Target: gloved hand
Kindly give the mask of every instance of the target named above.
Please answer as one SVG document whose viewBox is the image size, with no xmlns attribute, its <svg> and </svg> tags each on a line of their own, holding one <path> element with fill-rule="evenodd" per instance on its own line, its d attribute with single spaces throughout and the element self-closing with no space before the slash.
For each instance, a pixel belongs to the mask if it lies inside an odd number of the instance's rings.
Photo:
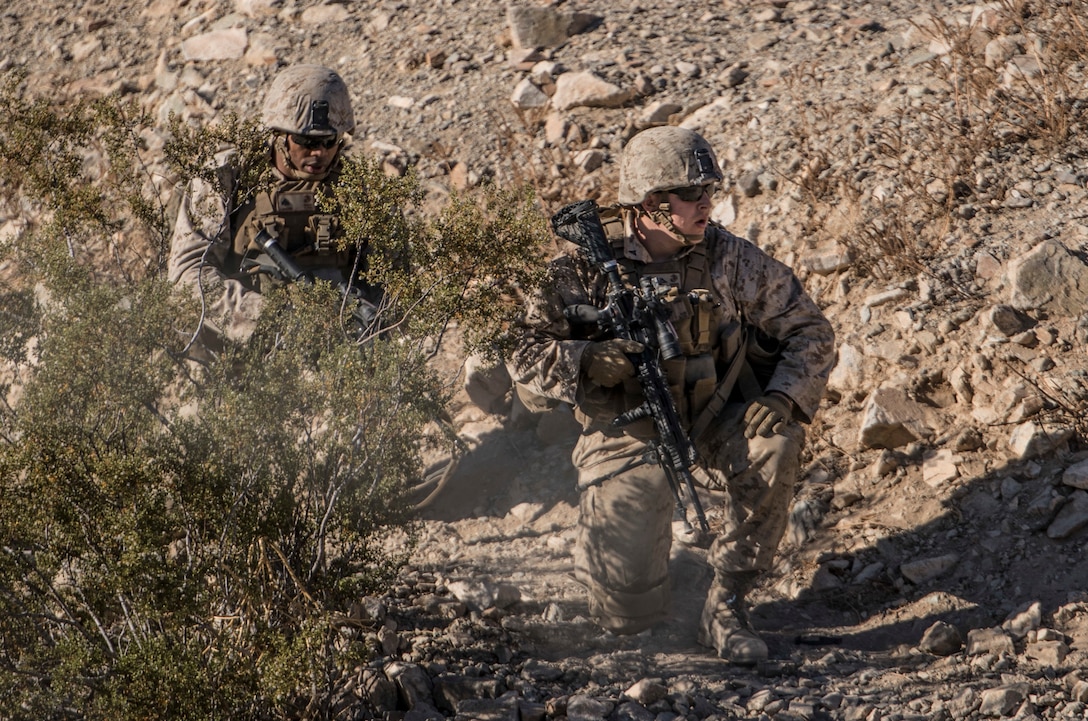
<svg viewBox="0 0 1088 721">
<path fill-rule="evenodd" d="M 636 341 L 620 339 L 611 339 L 604 341 L 590 343 L 582 354 L 581 367 L 590 380 L 602 387 L 613 387 L 636 374 L 633 364 L 626 354 L 642 352 L 644 346 Z"/>
<path fill-rule="evenodd" d="M 744 432 L 745 438 L 751 439 L 758 435 L 764 437 L 769 437 L 779 430 L 783 425 L 792 419 L 793 411 L 793 401 L 783 394 L 772 392 L 753 401 L 746 411 L 744 418 L 745 427 Z"/>
</svg>

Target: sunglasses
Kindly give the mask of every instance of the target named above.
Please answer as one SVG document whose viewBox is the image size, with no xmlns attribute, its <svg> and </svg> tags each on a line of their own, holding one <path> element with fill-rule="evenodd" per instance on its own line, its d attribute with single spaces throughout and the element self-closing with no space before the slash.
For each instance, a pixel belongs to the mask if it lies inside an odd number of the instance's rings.
<svg viewBox="0 0 1088 721">
<path fill-rule="evenodd" d="M 718 188 L 716 182 L 704 185 L 690 186 L 670 189 L 665 192 L 675 195 L 683 201 L 688 202 L 694 202 L 700 200 L 704 192 L 710 197 L 714 195 Z"/>
<path fill-rule="evenodd" d="M 331 149 L 341 142 L 338 135 L 326 136 L 313 136 L 294 134 L 290 134 L 289 137 L 292 143 L 307 150 L 322 149 Z"/>
</svg>

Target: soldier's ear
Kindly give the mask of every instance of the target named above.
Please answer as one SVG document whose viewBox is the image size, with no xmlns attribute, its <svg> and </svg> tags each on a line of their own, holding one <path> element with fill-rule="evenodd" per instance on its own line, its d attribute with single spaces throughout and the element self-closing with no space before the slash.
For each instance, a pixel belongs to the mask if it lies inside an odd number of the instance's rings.
<svg viewBox="0 0 1088 721">
<path fill-rule="evenodd" d="M 661 200 L 660 197 L 660 193 L 655 192 L 647 195 L 640 204 L 643 211 L 647 213 L 655 212 L 659 208 Z"/>
</svg>

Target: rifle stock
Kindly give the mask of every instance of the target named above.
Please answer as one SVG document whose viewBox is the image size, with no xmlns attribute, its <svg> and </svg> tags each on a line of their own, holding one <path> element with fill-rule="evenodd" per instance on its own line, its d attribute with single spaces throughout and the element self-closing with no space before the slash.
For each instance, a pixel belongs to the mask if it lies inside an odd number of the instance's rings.
<svg viewBox="0 0 1088 721">
<path fill-rule="evenodd" d="M 683 494 L 687 495 L 702 531 L 710 531 L 690 470 L 698 461 L 697 451 L 682 426 L 661 360 L 675 357 L 680 354 L 675 332 L 668 319 L 667 310 L 649 279 L 643 279 L 638 289 L 628 287 L 623 281 L 593 200 L 586 200 L 563 207 L 552 218 L 553 228 L 557 235 L 578 245 L 586 260 L 599 268 L 608 280 L 607 302 L 604 308 L 587 305 L 574 305 L 565 309 L 565 314 L 572 322 L 595 323 L 618 338 L 637 341 L 643 345 L 643 351 L 631 356 L 643 395 L 643 403 L 613 420 L 613 425 L 619 427 L 643 418 L 651 418 L 658 438 L 649 444 L 648 455 L 663 468 L 684 522 L 690 529 Z"/>
</svg>

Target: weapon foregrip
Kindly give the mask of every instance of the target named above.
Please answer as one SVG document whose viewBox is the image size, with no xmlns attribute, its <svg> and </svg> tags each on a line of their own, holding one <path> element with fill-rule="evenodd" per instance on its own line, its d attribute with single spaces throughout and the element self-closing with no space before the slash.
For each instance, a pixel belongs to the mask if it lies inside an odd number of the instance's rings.
<svg viewBox="0 0 1088 721">
<path fill-rule="evenodd" d="M 285 250 L 280 245 L 277 239 L 270 234 L 263 228 L 254 239 L 258 244 L 289 280 L 293 282 L 302 282 L 309 285 L 314 282 L 313 275 L 303 270 Z"/>
<path fill-rule="evenodd" d="M 602 310 L 593 305 L 585 304 L 577 304 L 564 307 L 564 315 L 567 320 L 573 323 L 587 325 L 599 323 L 602 319 Z"/>
</svg>

